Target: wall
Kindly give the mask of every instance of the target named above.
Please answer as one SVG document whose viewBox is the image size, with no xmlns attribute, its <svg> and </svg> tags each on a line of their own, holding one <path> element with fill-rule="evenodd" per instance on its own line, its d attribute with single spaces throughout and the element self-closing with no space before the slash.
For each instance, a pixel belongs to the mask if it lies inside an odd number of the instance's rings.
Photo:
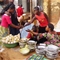
<svg viewBox="0 0 60 60">
<path fill-rule="evenodd" d="M 24 12 L 27 12 L 27 1 L 26 0 L 22 0 L 22 4 L 24 9 Z"/>
<path fill-rule="evenodd" d="M 51 22 L 57 23 L 60 17 L 60 0 L 51 0 Z"/>
<path fill-rule="evenodd" d="M 44 9 L 44 13 L 45 11 L 49 17 L 51 23 L 52 22 L 56 24 L 58 21 L 60 17 L 60 0 L 44 0 L 43 5 Z"/>
<path fill-rule="evenodd" d="M 32 0 L 33 9 L 35 6 L 37 6 L 37 0 Z"/>
<path fill-rule="evenodd" d="M 21 5 L 22 4 L 22 0 L 18 0 L 18 4 Z"/>
<path fill-rule="evenodd" d="M 14 0 L 14 3 L 17 8 L 18 5 L 18 0 Z"/>
<path fill-rule="evenodd" d="M 14 4 L 15 4 L 17 8 L 18 4 L 22 4 L 23 8 L 24 8 L 24 12 L 27 12 L 27 0 L 14 0 Z M 36 5 L 37 7 L 37 0 L 32 0 L 32 3 L 33 7 L 32 5 L 33 9 Z"/>
</svg>

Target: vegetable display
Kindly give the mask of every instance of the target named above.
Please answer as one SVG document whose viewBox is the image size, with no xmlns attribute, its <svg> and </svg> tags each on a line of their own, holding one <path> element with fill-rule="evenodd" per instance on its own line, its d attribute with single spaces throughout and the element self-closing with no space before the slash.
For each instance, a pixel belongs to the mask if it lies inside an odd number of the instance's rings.
<svg viewBox="0 0 60 60">
<path fill-rule="evenodd" d="M 8 44 L 18 43 L 20 39 L 20 34 L 14 36 L 10 34 L 11 35 L 5 36 L 7 37 L 2 38 L 2 42 Z"/>
</svg>

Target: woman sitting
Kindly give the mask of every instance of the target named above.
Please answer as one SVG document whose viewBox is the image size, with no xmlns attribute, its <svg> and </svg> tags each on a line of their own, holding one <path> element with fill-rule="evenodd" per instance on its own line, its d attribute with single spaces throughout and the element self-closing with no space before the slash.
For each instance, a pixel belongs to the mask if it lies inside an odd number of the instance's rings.
<svg viewBox="0 0 60 60">
<path fill-rule="evenodd" d="M 45 37 L 50 43 L 54 44 L 59 41 L 59 38 L 57 34 L 54 30 L 54 25 L 50 23 L 51 24 L 48 24 L 47 28 L 46 26 L 46 31 L 48 32 L 44 33 L 40 33 L 34 32 L 31 30 L 26 30 L 29 32 L 37 36 L 37 39 L 39 43 L 41 43 L 40 40 L 41 38 Z"/>
</svg>

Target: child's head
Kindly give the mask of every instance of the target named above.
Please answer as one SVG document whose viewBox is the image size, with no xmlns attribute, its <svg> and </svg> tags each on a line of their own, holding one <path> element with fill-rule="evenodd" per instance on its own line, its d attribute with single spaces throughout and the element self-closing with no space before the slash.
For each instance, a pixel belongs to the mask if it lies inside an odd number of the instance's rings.
<svg viewBox="0 0 60 60">
<path fill-rule="evenodd" d="M 35 24 L 32 28 L 32 29 L 34 32 L 38 32 L 39 31 L 38 28 L 39 30 L 38 26 L 35 26 Z"/>
<path fill-rule="evenodd" d="M 13 13 L 15 9 L 15 5 L 13 4 L 11 4 L 11 5 L 8 10 L 9 10 L 10 13 Z"/>
<path fill-rule="evenodd" d="M 46 26 L 46 31 L 53 31 L 54 29 L 54 25 L 50 23 L 49 23 L 47 27 Z"/>
</svg>

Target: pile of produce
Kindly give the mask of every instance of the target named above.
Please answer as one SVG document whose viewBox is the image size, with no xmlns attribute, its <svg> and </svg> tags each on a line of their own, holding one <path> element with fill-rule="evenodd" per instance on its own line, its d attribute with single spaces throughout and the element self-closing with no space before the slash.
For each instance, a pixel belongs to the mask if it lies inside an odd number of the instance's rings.
<svg viewBox="0 0 60 60">
<path fill-rule="evenodd" d="M 20 39 L 20 34 L 14 36 L 10 34 L 11 35 L 5 36 L 7 37 L 2 38 L 2 42 L 8 44 L 18 43 Z"/>
</svg>

